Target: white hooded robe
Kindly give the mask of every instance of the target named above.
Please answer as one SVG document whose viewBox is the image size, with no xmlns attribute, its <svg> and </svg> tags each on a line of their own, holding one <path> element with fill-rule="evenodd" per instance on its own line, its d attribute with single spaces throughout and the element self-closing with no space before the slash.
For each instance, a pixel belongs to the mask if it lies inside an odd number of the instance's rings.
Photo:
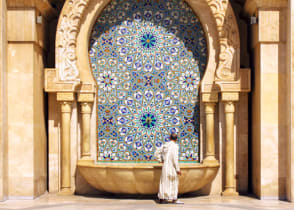
<svg viewBox="0 0 294 210">
<path fill-rule="evenodd" d="M 161 178 L 160 179 L 159 191 L 158 195 L 159 199 L 176 200 L 177 200 L 178 190 L 178 182 L 179 184 L 177 172 L 181 171 L 180 170 L 179 166 L 178 157 L 179 146 L 175 142 L 171 141 L 166 143 L 160 149 L 156 151 L 155 156 L 155 157 L 159 162 L 163 162 Z"/>
</svg>

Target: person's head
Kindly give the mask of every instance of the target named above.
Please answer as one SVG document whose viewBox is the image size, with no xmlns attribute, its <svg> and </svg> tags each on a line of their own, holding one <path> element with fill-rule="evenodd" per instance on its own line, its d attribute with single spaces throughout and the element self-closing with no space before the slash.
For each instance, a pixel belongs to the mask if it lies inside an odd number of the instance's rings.
<svg viewBox="0 0 294 210">
<path fill-rule="evenodd" d="M 175 141 L 176 143 L 177 139 L 177 134 L 176 133 L 172 133 L 170 136 L 170 140 L 173 141 Z"/>
</svg>

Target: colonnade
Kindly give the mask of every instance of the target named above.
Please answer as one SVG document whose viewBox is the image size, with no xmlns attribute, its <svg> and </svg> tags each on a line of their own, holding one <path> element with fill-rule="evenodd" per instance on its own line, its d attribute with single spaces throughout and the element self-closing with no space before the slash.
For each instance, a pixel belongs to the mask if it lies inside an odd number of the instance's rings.
<svg viewBox="0 0 294 210">
<path fill-rule="evenodd" d="M 225 123 L 225 167 L 225 186 L 222 195 L 238 195 L 236 188 L 236 184 L 234 160 L 234 124 L 235 102 L 239 100 L 239 93 L 236 92 L 232 93 L 221 93 L 221 101 L 224 105 Z M 70 140 L 70 129 L 72 105 L 75 99 L 74 93 L 70 92 L 63 93 L 57 93 L 57 99 L 60 103 L 61 109 L 61 179 L 60 194 L 72 194 L 71 175 Z M 204 105 L 204 110 L 206 118 L 205 123 L 206 148 L 205 157 L 202 164 L 209 165 L 214 165 L 218 161 L 215 156 L 215 122 L 215 109 L 218 102 L 218 93 L 202 93 L 202 101 Z M 90 134 L 90 127 L 91 116 L 94 99 L 94 93 L 78 93 L 78 101 L 80 105 L 80 110 L 82 122 L 82 135 L 81 158 L 82 161 L 91 161 Z"/>
</svg>

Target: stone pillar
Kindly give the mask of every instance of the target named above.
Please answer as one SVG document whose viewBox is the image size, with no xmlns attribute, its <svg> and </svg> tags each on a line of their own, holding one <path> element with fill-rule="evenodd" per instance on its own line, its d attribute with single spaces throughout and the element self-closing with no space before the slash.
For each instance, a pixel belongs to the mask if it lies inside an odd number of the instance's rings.
<svg viewBox="0 0 294 210">
<path fill-rule="evenodd" d="M 0 57 L 0 201 L 6 200 L 8 191 L 7 184 L 8 173 L 7 172 L 7 157 L 8 153 L 7 146 L 7 129 L 8 131 L 7 122 L 7 108 L 8 110 L 7 101 L 7 64 L 6 66 L 7 60 L 7 50 L 6 27 L 6 20 L 7 22 L 6 15 L 7 11 L 6 4 L 6 0 L 0 0 Z"/>
<path fill-rule="evenodd" d="M 92 109 L 92 105 L 94 100 L 94 96 L 93 93 L 80 93 L 78 97 L 78 103 L 79 101 L 81 106 L 82 124 L 82 139 L 81 158 L 83 160 L 92 160 L 91 156 L 90 137 L 90 124 Z"/>
<path fill-rule="evenodd" d="M 44 84 L 44 52 L 46 48 L 45 35 L 46 23 L 53 9 L 48 1 L 6 1 L 7 7 L 7 26 L 5 29 L 7 36 L 7 49 L 6 53 L 7 59 L 7 89 L 2 91 L 7 92 L 7 136 L 7 172 L 8 176 L 6 180 L 8 187 L 8 198 L 15 199 L 32 199 L 45 193 L 47 189 L 47 143 L 46 120 Z"/>
<path fill-rule="evenodd" d="M 224 102 L 225 122 L 225 136 L 226 134 L 225 143 L 225 189 L 222 193 L 223 196 L 231 196 L 238 195 L 238 192 L 236 190 L 236 178 L 235 174 L 234 147 L 234 120 L 235 106 L 234 102 L 239 100 L 239 93 L 222 93 L 222 101 Z"/>
<path fill-rule="evenodd" d="M 218 93 L 203 93 L 202 96 L 202 103 L 203 101 L 205 107 L 206 125 L 206 130 L 205 134 L 206 138 L 205 144 L 206 142 L 206 149 L 205 158 L 203 161 L 204 164 L 214 164 L 218 162 L 215 157 L 215 137 L 214 128 L 215 120 L 214 122 L 215 107 L 216 103 L 218 100 Z"/>
<path fill-rule="evenodd" d="M 251 42 L 254 68 L 252 72 L 254 73 L 254 81 L 252 92 L 251 140 L 252 168 L 252 185 L 253 193 L 258 197 L 262 199 L 285 199 L 286 193 L 286 152 L 287 148 L 286 144 L 287 128 L 289 112 L 287 114 L 287 80 L 290 76 L 287 73 L 286 67 L 287 63 L 286 29 L 287 25 L 286 14 L 287 1 L 283 0 L 268 1 L 254 0 L 246 0 L 245 9 L 249 16 L 256 15 L 258 23 L 251 25 L 252 37 L 252 44 Z"/>
<path fill-rule="evenodd" d="M 288 201 L 294 202 L 294 131 L 294 111 L 293 113 L 294 107 L 294 51 L 294 0 L 288 0 L 288 27 L 287 40 L 288 52 L 287 57 L 288 61 L 287 72 L 287 77 L 288 81 L 287 88 L 289 92 L 287 95 L 288 102 L 287 103 L 288 107 L 287 111 L 289 118 L 289 122 L 287 132 L 287 171 L 286 190 L 287 194 L 286 196 Z"/>
<path fill-rule="evenodd" d="M 71 116 L 72 108 L 72 103 L 74 100 L 74 93 L 57 93 L 57 101 L 59 101 L 61 105 L 61 181 L 60 194 L 73 194 L 73 192 L 71 188 L 71 157 L 70 146 L 71 148 L 70 133 Z"/>
</svg>

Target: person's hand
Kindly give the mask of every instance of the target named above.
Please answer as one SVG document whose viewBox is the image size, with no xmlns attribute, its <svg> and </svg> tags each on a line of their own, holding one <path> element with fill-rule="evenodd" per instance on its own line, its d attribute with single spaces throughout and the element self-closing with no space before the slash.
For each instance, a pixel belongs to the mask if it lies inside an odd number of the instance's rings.
<svg viewBox="0 0 294 210">
<path fill-rule="evenodd" d="M 177 171 L 177 173 L 180 177 L 181 175 L 181 171 Z"/>
</svg>

